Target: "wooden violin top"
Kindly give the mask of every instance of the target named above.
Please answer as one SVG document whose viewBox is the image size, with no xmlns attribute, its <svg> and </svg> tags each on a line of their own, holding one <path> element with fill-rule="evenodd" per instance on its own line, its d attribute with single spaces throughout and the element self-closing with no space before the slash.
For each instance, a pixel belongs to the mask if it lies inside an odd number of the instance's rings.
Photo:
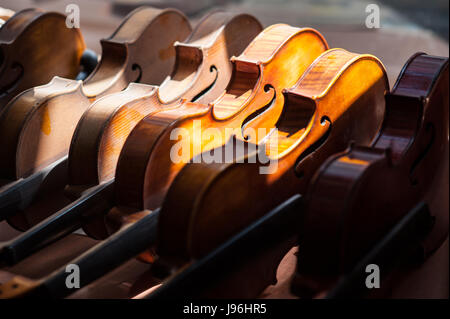
<svg viewBox="0 0 450 319">
<path fill-rule="evenodd" d="M 361 146 L 356 144 L 345 151 L 332 156 L 321 167 L 311 183 L 306 199 L 307 208 L 301 233 L 301 247 L 295 284 L 299 290 L 319 290 L 334 280 L 336 276 L 350 270 L 363 255 L 412 208 L 421 200 L 429 201 L 433 198 L 436 187 L 443 187 L 435 183 L 435 177 L 443 171 L 448 162 L 448 59 L 424 54 L 415 54 L 405 65 L 391 93 L 386 96 L 386 113 L 381 130 L 372 146 Z M 448 211 L 435 210 L 430 212 L 437 219 L 430 236 L 424 244 L 424 255 L 436 249 L 448 235 Z"/>
<path fill-rule="evenodd" d="M 110 95 L 99 100 L 90 107 L 79 122 L 72 141 L 69 156 L 69 180 L 72 190 L 84 185 L 95 185 L 109 180 L 114 177 L 117 161 L 124 142 L 137 123 L 145 116 L 151 116 L 160 111 L 176 107 L 181 97 L 190 100 L 195 99 L 206 102 L 212 101 L 224 90 L 231 76 L 231 64 L 229 60 L 232 55 L 241 51 L 245 45 L 253 39 L 261 29 L 259 22 L 254 18 L 245 14 L 236 14 L 217 12 L 204 17 L 185 42 L 175 42 L 176 57 L 174 69 L 159 87 L 151 87 L 147 85 L 131 83 L 125 91 Z M 247 32 L 242 32 L 243 27 Z"/>
<path fill-rule="evenodd" d="M 35 9 L 27 9 L 18 12 L 8 18 L 0 28 L 0 113 L 8 102 L 19 93 L 32 87 L 46 83 L 56 75 L 69 78 L 75 78 L 80 69 L 80 59 L 85 47 L 83 38 L 79 29 L 75 28 L 67 28 L 65 24 L 66 17 L 60 13 L 52 12 L 45 12 Z"/>
<path fill-rule="evenodd" d="M 162 81 L 173 65 L 175 57 L 175 50 L 172 46 L 173 42 L 185 37 L 191 28 L 185 17 L 176 10 L 160 10 L 147 7 L 137 9 L 128 15 L 111 37 L 102 41 L 102 57 L 94 72 L 83 82 L 55 77 L 49 84 L 24 91 L 7 104 L 0 118 L 0 144 L 4 147 L 5 155 L 0 158 L 0 177 L 12 180 L 28 176 L 67 154 L 73 133 L 80 118 L 94 100 L 106 94 L 124 89 L 130 81 Z M 161 37 L 161 31 L 165 36 Z"/>
<path fill-rule="evenodd" d="M 203 255 L 276 205 L 296 193 L 304 193 L 312 175 L 323 159 L 340 149 L 344 149 L 350 140 L 356 140 L 363 144 L 369 144 L 375 136 L 383 118 L 384 108 L 384 93 L 389 89 L 384 68 L 380 61 L 373 56 L 354 54 L 341 49 L 331 49 L 319 56 L 311 65 L 293 88 L 283 91 L 286 97 L 283 111 L 276 124 L 277 131 L 273 131 L 259 146 L 243 141 L 245 154 L 236 154 L 232 162 L 224 163 L 190 163 L 183 168 L 173 182 L 168 192 L 161 209 L 159 220 L 158 242 L 159 254 L 168 258 L 196 258 Z M 273 162 L 274 166 L 269 173 L 263 173 L 260 169 L 263 165 L 258 158 L 263 151 Z M 225 145 L 221 151 L 227 150 Z"/>
</svg>

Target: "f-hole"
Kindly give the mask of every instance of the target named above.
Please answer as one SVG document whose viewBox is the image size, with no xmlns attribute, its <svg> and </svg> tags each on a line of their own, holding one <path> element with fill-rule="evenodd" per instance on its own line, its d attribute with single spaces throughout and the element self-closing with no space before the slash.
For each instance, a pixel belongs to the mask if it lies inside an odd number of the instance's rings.
<svg viewBox="0 0 450 319">
<path fill-rule="evenodd" d="M 136 79 L 133 81 L 131 82 L 140 83 L 142 76 L 142 69 L 139 64 L 135 63 L 131 65 L 133 66 L 131 67 L 132 71 L 136 71 L 136 70 L 138 71 L 138 75 Z"/>
<path fill-rule="evenodd" d="M 419 181 L 416 175 L 416 171 L 418 170 L 418 167 L 429 152 L 431 148 L 433 145 L 435 138 L 435 129 L 434 124 L 430 122 L 426 124 L 425 131 L 431 135 L 428 143 L 424 149 L 415 160 L 412 165 L 409 174 L 410 183 L 414 186 L 418 184 L 420 182 Z"/>
<path fill-rule="evenodd" d="M 246 124 L 264 112 L 271 107 L 272 107 L 276 99 L 276 91 L 272 85 L 268 84 L 267 83 L 264 87 L 264 92 L 268 93 L 266 92 L 272 91 L 273 95 L 270 101 L 265 105 L 256 111 L 246 117 L 242 124 L 241 129 L 242 135 L 244 139 L 244 140 L 248 140 L 250 136 L 244 135 L 244 132 L 246 128 Z"/>
<path fill-rule="evenodd" d="M 332 123 L 328 116 L 323 116 L 320 122 L 322 126 L 324 126 L 328 124 L 328 128 L 325 134 L 318 140 L 313 144 L 306 149 L 299 157 L 296 162 L 294 166 L 296 169 L 296 167 L 300 165 L 302 161 L 306 159 L 309 155 L 317 150 L 325 143 L 329 136 L 331 132 L 332 128 Z M 302 178 L 304 176 L 304 172 L 302 171 L 298 171 L 295 169 L 294 170 L 295 173 L 298 178 Z"/>
<path fill-rule="evenodd" d="M 211 65 L 209 70 L 211 73 L 215 73 L 215 75 L 214 79 L 211 84 L 210 84 L 204 89 L 192 98 L 191 102 L 195 102 L 198 100 L 211 90 L 215 84 L 217 80 L 218 76 L 218 71 L 215 65 Z"/>
</svg>

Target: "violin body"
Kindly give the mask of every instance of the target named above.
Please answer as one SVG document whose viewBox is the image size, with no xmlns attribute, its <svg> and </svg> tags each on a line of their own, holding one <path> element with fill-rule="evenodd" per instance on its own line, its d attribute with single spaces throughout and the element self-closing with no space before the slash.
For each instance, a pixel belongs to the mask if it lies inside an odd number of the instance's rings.
<svg viewBox="0 0 450 319">
<path fill-rule="evenodd" d="M 168 189 L 176 175 L 190 158 L 204 151 L 222 145 L 231 134 L 227 129 L 233 128 L 235 132 L 241 132 L 244 126 L 271 128 L 275 119 L 279 116 L 284 100 L 282 89 L 293 85 L 312 61 L 329 46 L 316 30 L 306 28 L 302 29 L 280 24 L 268 27 L 253 40 L 239 57 L 232 59 L 233 71 L 231 80 L 227 88 L 218 99 L 208 105 L 184 102 L 178 108 L 160 113 L 143 119 L 131 133 L 125 144 L 118 162 L 116 174 L 116 207 L 110 212 L 108 221 L 110 229 L 116 229 L 122 225 L 121 216 L 144 209 L 156 209 L 161 205 Z M 178 163 L 171 160 L 171 150 L 179 141 L 170 137 L 176 129 L 187 131 L 187 136 L 192 136 L 198 124 L 205 130 L 213 128 L 219 130 L 226 139 L 211 139 L 206 136 L 196 139 L 188 138 L 187 149 L 190 154 Z M 274 70 L 283 69 L 283 76 L 277 77 Z M 258 139 L 255 135 L 251 139 Z"/>
<path fill-rule="evenodd" d="M 330 157 L 319 170 L 311 183 L 306 200 L 307 210 L 301 231 L 298 267 L 294 287 L 299 293 L 314 294 L 324 289 L 340 275 L 348 272 L 381 237 L 395 225 L 405 214 L 422 200 L 428 201 L 433 197 L 435 187 L 443 187 L 433 184 L 436 176 L 443 173 L 448 162 L 448 59 L 421 54 L 415 54 L 405 65 L 391 93 L 386 96 L 386 114 L 382 128 L 377 138 L 371 146 L 353 145 L 343 152 Z M 426 256 L 438 248 L 448 235 L 448 211 L 430 211 L 435 219 L 435 225 L 423 245 L 422 255 Z"/>
<path fill-rule="evenodd" d="M 5 153 L 0 159 L 0 175 L 5 181 L 1 192 L 16 180 L 30 176 L 68 155 L 70 143 L 77 124 L 83 114 L 90 106 L 92 102 L 108 94 L 122 90 L 132 81 L 160 83 L 173 66 L 175 58 L 175 50 L 172 46 L 173 42 L 184 38 L 190 30 L 190 25 L 184 16 L 176 10 L 160 10 L 147 7 L 141 7 L 129 14 L 110 38 L 101 41 L 103 54 L 99 63 L 91 75 L 83 82 L 55 77 L 49 84 L 24 91 L 13 99 L 5 108 L 0 118 L 0 144 L 4 147 Z M 161 31 L 165 36 L 161 37 Z M 67 183 L 63 181 L 63 186 Z"/>
<path fill-rule="evenodd" d="M 35 9 L 27 9 L 18 12 L 8 18 L 0 28 L 0 112 L 4 109 L 7 103 L 15 96 L 25 90 L 48 82 L 56 75 L 68 78 L 75 78 L 79 71 L 80 65 L 80 59 L 85 48 L 85 44 L 79 29 L 66 27 L 66 17 L 60 13 L 52 12 L 45 12 Z"/>
<path fill-rule="evenodd" d="M 313 170 L 320 165 L 320 159 L 352 140 L 358 141 L 363 144 L 370 144 L 379 129 L 384 112 L 384 94 L 388 89 L 387 78 L 382 64 L 374 56 L 354 54 L 341 49 L 333 49 L 325 52 L 314 61 L 291 89 L 284 91 L 285 101 L 283 111 L 276 124 L 277 134 L 272 133 L 258 146 L 246 145 L 247 149 L 254 150 L 235 157 L 231 163 L 190 163 L 182 169 L 171 185 L 160 212 L 158 236 L 158 254 L 165 259 L 165 263 L 176 265 L 205 255 L 225 240 L 292 195 L 305 192 L 312 172 L 296 175 L 296 170 Z M 276 165 L 272 172 L 263 174 L 260 169 L 262 165 L 255 157 L 263 151 Z M 305 162 L 308 156 L 314 156 L 314 161 Z"/>
</svg>

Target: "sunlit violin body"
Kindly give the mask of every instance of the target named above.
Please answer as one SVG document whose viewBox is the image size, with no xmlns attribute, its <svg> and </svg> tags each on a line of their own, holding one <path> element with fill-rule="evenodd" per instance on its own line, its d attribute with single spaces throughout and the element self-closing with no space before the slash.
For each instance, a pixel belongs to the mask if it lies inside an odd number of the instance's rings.
<svg viewBox="0 0 450 319">
<path fill-rule="evenodd" d="M 293 88 L 284 91 L 286 101 L 281 115 L 276 124 L 277 132 L 273 132 L 258 146 L 247 145 L 247 149 L 253 150 L 242 155 L 237 155 L 231 163 L 190 163 L 180 172 L 172 184 L 162 207 L 159 219 L 158 244 L 158 254 L 174 265 L 203 256 L 225 240 L 278 204 L 295 194 L 305 192 L 312 174 L 324 158 L 340 149 L 344 149 L 349 141 L 353 140 L 366 145 L 370 144 L 380 127 L 384 112 L 384 94 L 389 89 L 384 68 L 380 61 L 373 56 L 354 54 L 341 49 L 332 49 L 324 53 L 315 60 Z M 274 166 L 270 173 L 262 173 L 261 169 L 263 165 L 256 157 L 261 152 L 266 153 Z"/>
<path fill-rule="evenodd" d="M 49 82 L 55 75 L 73 79 L 79 71 L 80 65 L 80 59 L 85 47 L 84 41 L 79 29 L 66 27 L 66 17 L 60 13 L 52 12 L 45 12 L 35 9 L 26 9 L 9 16 L 12 13 L 6 13 L 4 22 L 0 27 L 0 112 L 4 109 L 7 103 L 15 96 L 25 90 Z"/>
<path fill-rule="evenodd" d="M 20 179 L 27 178 L 61 160 L 67 155 L 73 134 L 79 120 L 92 102 L 108 94 L 122 90 L 132 81 L 148 83 L 160 83 L 172 69 L 175 58 L 175 50 L 172 45 L 174 41 L 183 40 L 190 31 L 190 26 L 186 18 L 176 10 L 160 10 L 148 7 L 142 7 L 129 14 L 110 38 L 101 41 L 103 52 L 102 57 L 97 67 L 89 77 L 83 82 L 56 77 L 48 84 L 24 91 L 7 104 L 0 118 L 0 142 L 4 151 L 0 161 L 0 176 L 3 184 L 0 189 L 0 197 Z M 0 200 L 0 207 L 4 206 Z M 162 32 L 165 36 L 161 37 Z"/>
<path fill-rule="evenodd" d="M 372 246 L 421 200 L 429 202 L 443 185 L 438 184 L 438 176 L 448 170 L 448 138 L 449 134 L 448 113 L 448 58 L 436 57 L 424 54 L 415 54 L 405 65 L 391 93 L 386 96 L 386 114 L 382 129 L 371 147 L 355 144 L 344 152 L 334 155 L 323 164 L 314 178 L 306 198 L 307 208 L 302 228 L 297 277 L 294 283 L 295 290 L 300 294 L 315 294 L 325 289 L 341 275 L 350 270 Z M 448 235 L 448 209 L 443 209 L 438 205 L 430 207 L 430 211 L 435 220 L 431 233 L 423 244 L 423 255 L 425 256 L 437 249 Z"/>
</svg>

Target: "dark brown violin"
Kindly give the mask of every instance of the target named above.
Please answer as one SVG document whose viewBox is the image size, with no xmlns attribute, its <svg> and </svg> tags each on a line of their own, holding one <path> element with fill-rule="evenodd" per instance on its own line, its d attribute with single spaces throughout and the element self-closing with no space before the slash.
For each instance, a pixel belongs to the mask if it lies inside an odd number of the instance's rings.
<svg viewBox="0 0 450 319">
<path fill-rule="evenodd" d="M 348 272 L 380 238 L 414 207 L 421 201 L 433 204 L 436 200 L 437 189 L 446 186 L 440 184 L 439 175 L 448 173 L 449 103 L 448 87 L 449 81 L 448 58 L 437 57 L 421 53 L 411 57 L 402 70 L 391 93 L 386 96 L 386 113 L 382 129 L 371 147 L 354 145 L 346 151 L 333 156 L 320 168 L 309 189 L 306 199 L 307 209 L 301 231 L 297 275 L 294 284 L 295 291 L 301 295 L 313 295 L 327 288 L 340 276 Z M 448 235 L 448 197 L 437 199 L 438 204 L 430 207 L 430 211 L 435 220 L 433 228 L 422 244 L 422 255 L 426 256 L 438 248 Z"/>
<path fill-rule="evenodd" d="M 26 9 L 11 15 L 11 11 L 5 12 L 0 27 L 0 112 L 12 98 L 23 91 L 35 86 L 41 85 L 51 80 L 55 75 L 73 79 L 78 74 L 80 66 L 80 59 L 85 48 L 85 44 L 80 29 L 66 27 L 66 17 L 62 14 L 54 12 L 46 12 L 36 9 Z"/>
</svg>

